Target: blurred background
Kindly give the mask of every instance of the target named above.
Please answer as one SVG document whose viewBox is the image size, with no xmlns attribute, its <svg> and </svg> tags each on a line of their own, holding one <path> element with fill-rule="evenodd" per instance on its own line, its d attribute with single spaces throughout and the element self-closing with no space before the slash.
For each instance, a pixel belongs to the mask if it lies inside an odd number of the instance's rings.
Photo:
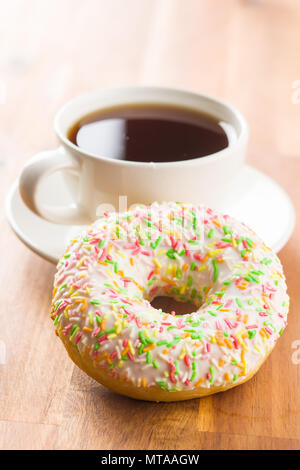
<svg viewBox="0 0 300 470">
<path fill-rule="evenodd" d="M 53 0 L 0 0 L 0 153 L 1 161 L 13 166 L 15 171 L 16 155 L 21 163 L 33 153 L 56 144 L 52 123 L 54 114 L 65 101 L 80 93 L 100 87 L 127 84 L 161 84 L 190 88 L 214 94 L 230 101 L 243 111 L 250 123 L 251 135 L 248 161 L 254 161 L 264 170 L 272 172 L 278 154 L 291 158 L 299 156 L 300 141 L 299 124 L 300 106 L 293 105 L 292 96 L 300 86 L 299 42 L 300 4 L 297 0 Z M 274 160 L 265 158 L 266 154 L 273 156 Z"/>
</svg>

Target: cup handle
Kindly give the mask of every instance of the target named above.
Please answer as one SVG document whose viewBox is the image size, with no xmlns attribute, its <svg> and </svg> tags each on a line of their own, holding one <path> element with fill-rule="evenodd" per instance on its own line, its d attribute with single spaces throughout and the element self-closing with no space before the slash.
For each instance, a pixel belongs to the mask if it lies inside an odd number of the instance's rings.
<svg viewBox="0 0 300 470">
<path fill-rule="evenodd" d="M 71 154 L 65 151 L 63 147 L 59 147 L 58 149 L 45 151 L 38 154 L 27 163 L 24 168 L 19 179 L 19 190 L 23 201 L 31 211 L 45 219 L 58 224 L 83 224 L 88 223 L 89 219 L 83 208 L 77 203 L 73 203 L 63 206 L 40 205 L 37 196 L 37 188 L 44 178 L 48 176 L 52 173 L 61 170 L 71 170 L 80 173 L 80 164 Z"/>
</svg>

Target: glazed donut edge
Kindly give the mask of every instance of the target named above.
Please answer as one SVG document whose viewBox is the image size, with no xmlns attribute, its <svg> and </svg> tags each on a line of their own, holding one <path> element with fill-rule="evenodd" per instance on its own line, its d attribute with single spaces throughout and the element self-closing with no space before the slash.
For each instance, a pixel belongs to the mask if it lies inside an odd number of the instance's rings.
<svg viewBox="0 0 300 470">
<path fill-rule="evenodd" d="M 256 368 L 241 381 L 237 383 L 232 383 L 227 386 L 222 386 L 212 387 L 208 389 L 203 389 L 199 387 L 192 390 L 180 391 L 171 393 L 163 390 L 155 386 L 152 386 L 147 388 L 137 387 L 130 383 L 121 380 L 117 381 L 111 376 L 106 373 L 105 370 L 95 368 L 88 358 L 82 356 L 72 343 L 69 342 L 63 334 L 59 334 L 60 338 L 64 345 L 71 360 L 85 373 L 100 384 L 117 394 L 142 401 L 167 402 L 184 401 L 203 397 L 229 390 L 245 383 L 255 375 L 266 360 L 272 350 L 263 358 Z"/>
</svg>

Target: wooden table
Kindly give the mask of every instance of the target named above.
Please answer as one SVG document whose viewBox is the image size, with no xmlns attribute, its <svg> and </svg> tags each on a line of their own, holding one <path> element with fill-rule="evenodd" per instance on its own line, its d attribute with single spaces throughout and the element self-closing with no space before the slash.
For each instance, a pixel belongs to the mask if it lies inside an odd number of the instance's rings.
<svg viewBox="0 0 300 470">
<path fill-rule="evenodd" d="M 0 4 L 0 182 L 1 201 L 31 155 L 38 151 L 56 146 L 52 123 L 55 112 L 68 99 L 85 91 L 105 86 L 125 84 L 159 84 L 186 87 L 211 93 L 229 100 L 243 111 L 249 121 L 251 133 L 247 162 L 272 176 L 288 192 L 300 217 L 300 106 L 296 86 L 300 76 L 299 48 L 300 38 L 300 2 L 296 0 L 126 0 L 11 0 Z M 300 365 L 292 362 L 293 343 L 300 338 L 300 298 L 299 289 L 300 267 L 300 228 L 298 223 L 291 239 L 279 254 L 284 266 L 291 298 L 289 326 L 272 354 L 256 376 L 249 383 L 222 394 L 182 403 L 160 404 L 139 402 L 115 395 L 90 379 L 72 364 L 54 332 L 49 317 L 50 294 L 55 267 L 28 250 L 12 232 L 2 211 L 0 272 L 1 278 L 0 338 L 6 349 L 6 364 L 0 364 L 0 448 L 101 449 L 295 449 L 300 447 Z"/>
</svg>

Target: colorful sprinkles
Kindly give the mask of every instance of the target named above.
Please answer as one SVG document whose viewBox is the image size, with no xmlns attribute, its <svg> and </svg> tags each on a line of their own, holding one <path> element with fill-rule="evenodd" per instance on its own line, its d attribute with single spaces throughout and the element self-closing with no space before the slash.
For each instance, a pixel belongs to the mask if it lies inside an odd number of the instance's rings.
<svg viewBox="0 0 300 470">
<path fill-rule="evenodd" d="M 179 203 L 155 203 L 150 206 L 140 205 L 125 213 L 107 213 L 71 243 L 59 262 L 55 276 L 52 307 L 52 320 L 59 336 L 66 337 L 81 354 L 90 358 L 96 368 L 101 368 L 117 380 L 132 382 L 136 387 L 158 387 L 167 392 L 190 390 L 197 388 L 226 387 L 244 380 L 246 375 L 257 368 L 265 356 L 272 348 L 286 326 L 289 302 L 282 267 L 276 255 L 246 226 L 228 216 L 219 214 L 205 207 Z M 153 307 L 150 302 L 158 295 L 170 296 L 179 301 L 192 303 L 196 309 L 192 314 L 178 315 L 173 312 L 167 313 Z"/>
</svg>

